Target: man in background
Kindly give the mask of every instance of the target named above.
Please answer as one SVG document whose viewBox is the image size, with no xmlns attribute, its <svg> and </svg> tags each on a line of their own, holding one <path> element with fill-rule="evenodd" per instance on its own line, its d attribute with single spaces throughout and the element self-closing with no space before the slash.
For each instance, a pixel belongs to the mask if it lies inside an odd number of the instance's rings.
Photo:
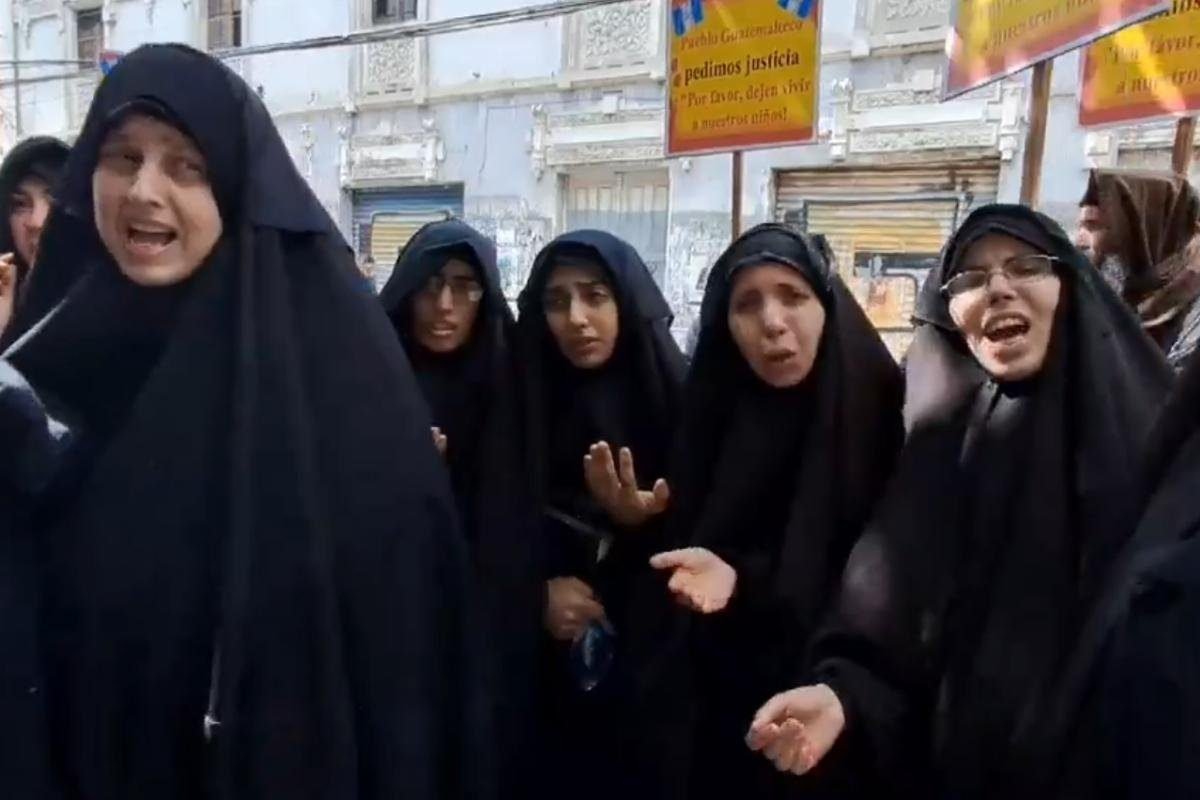
<svg viewBox="0 0 1200 800">
<path fill-rule="evenodd" d="M 1174 174 L 1099 169 L 1091 172 L 1087 190 L 1081 201 L 1075 243 L 1135 311 L 1148 334 L 1157 342 L 1177 371 L 1200 342 L 1200 216 L 1200 197 L 1187 180 Z"/>
</svg>

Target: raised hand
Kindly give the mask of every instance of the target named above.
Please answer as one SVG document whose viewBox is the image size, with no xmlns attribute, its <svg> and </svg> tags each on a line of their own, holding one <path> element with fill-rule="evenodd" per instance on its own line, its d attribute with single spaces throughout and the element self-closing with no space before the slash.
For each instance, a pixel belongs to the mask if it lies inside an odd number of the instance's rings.
<svg viewBox="0 0 1200 800">
<path fill-rule="evenodd" d="M 670 492 L 665 480 L 659 479 L 650 491 L 639 490 L 632 452 L 627 448 L 621 448 L 615 463 L 611 448 L 605 441 L 593 445 L 584 459 L 585 480 L 593 498 L 617 524 L 628 527 L 635 527 L 666 510 L 669 504 Z"/>
<path fill-rule="evenodd" d="M 845 727 L 844 709 L 837 695 L 825 684 L 794 689 L 771 698 L 756 714 L 746 738 L 750 749 L 761 752 L 781 771 L 802 775 L 813 769 L 828 754 Z"/>
<path fill-rule="evenodd" d="M 440 455 L 445 458 L 447 452 L 448 440 L 439 427 L 434 426 L 431 429 L 435 447 Z"/>
<path fill-rule="evenodd" d="M 17 289 L 17 267 L 12 253 L 0 254 L 0 333 L 6 328 L 13 314 Z"/>
<path fill-rule="evenodd" d="M 654 555 L 649 563 L 655 569 L 672 571 L 667 587 L 674 595 L 677 602 L 691 610 L 706 614 L 717 613 L 727 606 L 736 586 L 737 574 L 733 567 L 709 550 L 702 548 L 688 548 Z"/>
<path fill-rule="evenodd" d="M 593 621 L 606 621 L 606 611 L 596 598 L 590 586 L 576 577 L 559 577 L 547 581 L 547 603 L 544 615 L 544 624 L 549 633 L 557 640 L 571 642 L 575 641 Z"/>
</svg>

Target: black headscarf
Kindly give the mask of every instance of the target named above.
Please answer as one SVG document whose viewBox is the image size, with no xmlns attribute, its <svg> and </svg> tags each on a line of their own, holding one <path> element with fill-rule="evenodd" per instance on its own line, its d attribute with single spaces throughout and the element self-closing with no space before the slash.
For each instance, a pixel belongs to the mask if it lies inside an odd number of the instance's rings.
<svg viewBox="0 0 1200 800">
<path fill-rule="evenodd" d="M 889 787 L 913 791 L 914 765 L 930 764 L 941 790 L 954 797 L 1003 797 L 1037 789 L 1045 743 L 1037 728 L 1048 699 L 1054 696 L 1066 654 L 1116 552 L 1131 532 L 1137 510 L 1136 464 L 1152 420 L 1170 384 L 1170 370 L 1137 321 L 1051 220 L 1024 207 L 993 205 L 975 211 L 946 246 L 941 266 L 930 274 L 917 306 L 918 331 L 908 355 L 906 411 L 909 436 L 884 502 L 848 562 L 834 622 L 816 646 L 819 676 L 834 687 L 846 707 L 850 742 L 868 748 L 863 762 L 877 764 Z M 1061 260 L 1062 291 L 1047 359 L 1038 377 L 1018 384 L 997 385 L 970 355 L 939 290 L 974 242 L 991 233 L 1008 235 Z"/>
<path fill-rule="evenodd" d="M 902 380 L 900 371 L 867 318 L 812 239 L 781 224 L 764 224 L 747 231 L 719 258 L 710 273 L 701 310 L 701 332 L 686 387 L 687 397 L 672 480 L 674 496 L 670 522 L 673 543 L 710 548 L 737 569 L 739 586 L 730 608 L 715 617 L 692 618 L 692 656 L 697 669 L 700 741 L 692 790 L 698 796 L 720 796 L 730 791 L 769 796 L 780 782 L 766 761 L 746 748 L 742 738 L 756 707 L 770 695 L 796 683 L 804 649 L 897 453 L 901 439 Z M 797 271 L 813 288 L 827 315 L 814 369 L 801 385 L 787 389 L 772 389 L 755 376 L 730 334 L 727 318 L 734 278 L 741 268 L 771 262 Z"/>
<path fill-rule="evenodd" d="M 431 222 L 419 230 L 400 252 L 393 272 L 379 297 L 409 356 L 434 422 L 449 439 L 446 458 L 477 572 L 489 652 L 497 671 L 489 688 L 498 729 L 495 747 L 502 754 L 500 784 L 503 797 L 531 797 L 530 776 L 536 766 L 534 731 L 538 670 L 537 652 L 544 593 L 538 548 L 540 519 L 531 465 L 531 422 L 522 395 L 514 345 L 515 322 L 504 296 L 493 242 L 461 220 Z M 471 264 L 484 291 L 470 340 L 454 354 L 433 354 L 423 348 L 412 332 L 412 305 L 415 293 L 453 257 Z"/>
<path fill-rule="evenodd" d="M 1145 504 L 1135 533 L 1116 562 L 1072 655 L 1068 678 L 1045 725 L 1051 744 L 1065 744 L 1051 765 L 1061 796 L 1139 800 L 1163 797 L 1192 797 L 1200 793 L 1200 776 L 1195 768 L 1195 755 L 1200 747 L 1200 561 L 1200 505 L 1195 488 L 1200 484 L 1200 360 L 1193 356 L 1187 363 L 1150 439 L 1144 473 Z M 1086 791 L 1067 794 L 1082 785 Z"/>
<path fill-rule="evenodd" d="M 540 426 L 536 443 L 537 473 L 545 504 L 556 517 L 545 517 L 545 578 L 575 577 L 589 584 L 598 596 L 616 632 L 613 665 L 598 688 L 585 696 L 569 677 L 567 648 L 547 643 L 547 711 L 550 754 L 546 764 L 551 791 L 587 798 L 622 796 L 662 797 L 661 788 L 673 785 L 672 764 L 664 764 L 652 747 L 663 743 L 655 724 L 659 710 L 638 708 L 631 687 L 636 668 L 630 645 L 644 610 L 649 557 L 661 542 L 661 520 L 652 520 L 637 530 L 619 531 L 592 500 L 585 486 L 582 463 L 590 445 L 600 440 L 631 449 L 643 489 L 665 474 L 686 363 L 669 330 L 671 312 L 643 261 L 630 245 L 609 233 L 578 230 L 558 237 L 538 254 L 519 302 L 518 332 L 530 407 Z M 596 370 L 574 369 L 561 353 L 548 326 L 543 305 L 544 288 L 559 263 L 592 263 L 604 268 L 620 313 L 618 339 L 610 362 Z"/>
<path fill-rule="evenodd" d="M 80 466 L 59 487 L 40 521 L 42 619 L 54 769 L 66 796 L 102 799 L 154 795 L 175 797 L 420 798 L 478 797 L 484 720 L 465 629 L 466 556 L 418 387 L 386 318 L 357 279 L 350 251 L 296 170 L 262 102 L 235 74 L 205 54 L 177 45 L 150 45 L 128 54 L 100 86 L 67 170 L 61 206 L 78 221 L 92 220 L 90 181 L 105 134 L 130 111 L 154 114 L 182 128 L 204 153 L 224 227 L 220 243 L 192 279 L 167 291 L 134 286 L 120 274 L 90 225 L 88 237 L 52 237 L 43 248 L 46 270 L 84 263 L 89 269 L 58 308 L 7 355 L 38 391 L 81 421 L 91 443 Z"/>
<path fill-rule="evenodd" d="M 519 329 L 524 355 L 523 364 L 537 418 L 542 423 L 541 469 L 548 503 L 558 510 L 602 527 L 606 526 L 588 495 L 583 478 L 583 459 L 592 443 L 606 440 L 613 448 L 628 447 L 632 450 L 639 479 L 648 486 L 665 474 L 686 363 L 670 333 L 671 311 L 640 256 L 628 243 L 606 232 L 584 230 L 564 234 L 547 245 L 536 258 L 527 283 L 519 298 Z M 602 266 L 613 288 L 619 313 L 619 335 L 609 363 L 596 370 L 574 369 L 561 353 L 549 329 L 543 307 L 543 293 L 553 268 L 562 260 L 590 262 Z"/>
<path fill-rule="evenodd" d="M 60 140 L 50 136 L 36 136 L 22 141 L 9 152 L 0 166 L 0 221 L 0 253 L 13 252 L 18 273 L 18 297 L 23 296 L 30 267 L 16 249 L 10 221 L 12 197 L 23 180 L 32 177 L 38 178 L 47 184 L 53 193 L 57 187 L 71 148 Z"/>
</svg>

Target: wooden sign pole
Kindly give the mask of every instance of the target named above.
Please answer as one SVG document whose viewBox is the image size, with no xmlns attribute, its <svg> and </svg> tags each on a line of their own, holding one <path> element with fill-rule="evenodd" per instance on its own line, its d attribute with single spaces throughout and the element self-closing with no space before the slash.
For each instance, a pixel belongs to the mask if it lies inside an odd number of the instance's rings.
<svg viewBox="0 0 1200 800">
<path fill-rule="evenodd" d="M 1039 198 L 1050 96 L 1052 69 L 1052 60 L 1046 60 L 1035 65 L 1033 71 L 1029 129 L 1025 143 L 1023 172 L 1019 202 L 1030 207 L 1036 207 Z"/>
<path fill-rule="evenodd" d="M 1193 157 L 1196 126 L 1196 117 L 1185 117 L 1178 120 L 1172 155 L 1172 169 L 1178 174 L 1186 178 L 1189 173 Z"/>
<path fill-rule="evenodd" d="M 732 153 L 731 182 L 732 184 L 731 241 L 735 240 L 740 236 L 742 219 L 743 156 L 743 152 L 735 149 Z"/>
</svg>

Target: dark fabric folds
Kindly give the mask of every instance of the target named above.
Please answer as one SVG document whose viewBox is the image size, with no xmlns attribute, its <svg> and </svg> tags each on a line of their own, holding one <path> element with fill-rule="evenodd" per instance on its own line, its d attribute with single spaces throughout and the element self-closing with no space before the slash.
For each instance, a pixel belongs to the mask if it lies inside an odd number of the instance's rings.
<svg viewBox="0 0 1200 800">
<path fill-rule="evenodd" d="M 670 333 L 671 311 L 644 263 L 632 246 L 607 232 L 581 230 L 559 236 L 539 252 L 519 301 L 518 333 L 529 404 L 540 428 L 537 440 L 537 475 L 546 509 L 554 514 L 543 519 L 546 554 L 543 566 L 545 578 L 573 576 L 592 586 L 616 632 L 616 651 L 611 671 L 595 691 L 583 693 L 570 677 L 567 646 L 546 639 L 548 732 L 552 742 L 546 766 L 553 792 L 572 792 L 576 797 L 661 796 L 665 788 L 677 786 L 674 762 L 659 757 L 661 710 L 639 705 L 635 687 L 640 666 L 634 660 L 646 606 L 660 601 L 661 591 L 650 592 L 648 557 L 662 544 L 661 520 L 653 520 L 635 530 L 618 530 L 591 498 L 584 481 L 583 460 L 591 444 L 604 439 L 614 448 L 630 447 L 643 489 L 665 475 L 686 363 Z M 588 371 L 573 368 L 561 353 L 547 325 L 542 303 L 545 284 L 560 260 L 585 261 L 601 265 L 611 282 L 619 312 L 619 335 L 612 358 L 604 367 Z"/>
<path fill-rule="evenodd" d="M 930 793 L 948 797 L 1048 796 L 1049 759 L 1059 751 L 1040 726 L 1061 685 L 1065 660 L 1115 556 L 1131 533 L 1138 507 L 1137 466 L 1150 425 L 1170 386 L 1170 371 L 1131 313 L 1048 218 L 1019 206 L 988 206 L 974 212 L 947 245 L 941 266 L 929 276 L 917 307 L 919 329 L 907 359 L 906 444 L 883 502 L 850 556 L 834 614 L 813 648 L 817 675 L 837 692 L 847 710 L 846 745 L 856 752 L 855 762 L 876 767 L 882 791 Z M 970 244 L 987 233 L 1005 233 L 1061 260 L 1062 293 L 1047 360 L 1039 376 L 1020 384 L 995 384 L 973 360 L 951 322 L 940 288 Z"/>
<path fill-rule="evenodd" d="M 487 725 L 470 631 L 467 561 L 448 482 L 430 440 L 428 417 L 412 372 L 385 316 L 357 279 L 350 251 L 296 170 L 263 104 L 241 79 L 210 57 L 181 45 L 149 45 L 128 54 L 101 84 L 68 167 L 61 206 L 85 236 L 51 225 L 39 276 L 87 269 L 63 302 L 7 355 L 38 393 L 82 422 L 85 440 L 43 504 L 35 525 L 40 573 L 42 643 L 53 771 L 64 798 L 434 798 L 487 796 Z M 192 137 L 205 157 L 224 226 L 223 238 L 193 278 L 167 290 L 134 286 L 120 274 L 91 226 L 91 176 L 104 135 L 132 104 L 155 106 Z"/>
<path fill-rule="evenodd" d="M 49 185 L 52 192 L 56 190 L 61 177 L 61 173 L 70 151 L 69 147 L 57 138 L 46 136 L 35 136 L 24 140 L 11 149 L 0 166 L 0 226 L 0 253 L 13 252 L 17 269 L 17 303 L 14 312 L 14 320 L 18 315 L 18 310 L 27 292 L 30 267 L 16 250 L 10 222 L 12 196 L 21 182 L 31 176 L 39 178 Z M 28 326 L 28 321 L 20 325 L 11 325 L 3 331 L 0 343 L 11 343 Z M 29 314 L 21 314 L 22 319 L 27 319 Z"/>
<path fill-rule="evenodd" d="M 697 735 L 689 797 L 782 796 L 790 783 L 742 741 L 756 708 L 774 693 L 793 686 L 801 677 L 806 647 L 840 575 L 842 566 L 891 468 L 902 437 L 900 371 L 867 318 L 813 240 L 784 225 L 766 224 L 749 230 L 720 257 L 710 272 L 701 312 L 702 328 L 687 385 L 687 398 L 672 477 L 674 500 L 670 522 L 672 543 L 710 548 L 738 570 L 738 587 L 729 609 L 710 618 L 688 615 L 687 656 L 694 668 Z M 771 389 L 753 373 L 730 334 L 727 316 L 734 279 L 740 268 L 772 262 L 798 271 L 813 288 L 827 315 L 814 369 L 799 387 Z M 681 680 L 676 673 L 657 676 L 662 684 Z"/>
<path fill-rule="evenodd" d="M 541 681 L 539 651 L 545 589 L 541 572 L 540 511 L 533 479 L 532 438 L 537 427 L 524 400 L 515 349 L 515 322 L 504 297 L 493 243 L 461 220 L 434 221 L 419 230 L 404 247 L 380 298 L 410 358 L 434 423 L 448 436 L 447 461 L 464 530 L 470 544 L 482 614 L 489 671 L 489 697 L 496 726 L 495 749 L 499 755 L 499 794 L 516 800 L 536 796 L 541 766 L 537 708 Z M 412 334 L 412 305 L 414 294 L 453 257 L 472 264 L 485 291 L 471 338 L 458 352 L 445 355 L 426 352 Z"/>
<path fill-rule="evenodd" d="M 1200 651 L 1200 537 L 1200 504 L 1196 496 L 1200 467 L 1200 361 L 1190 358 L 1153 433 L 1143 478 L 1145 502 L 1137 530 L 1117 561 L 1073 653 L 1067 680 L 1046 725 L 1065 744 L 1057 775 L 1060 787 L 1071 788 L 1082 773 L 1091 776 L 1099 800 L 1139 800 L 1163 797 L 1188 797 L 1200 794 L 1200 778 L 1194 766 L 1200 751 Z"/>
</svg>

